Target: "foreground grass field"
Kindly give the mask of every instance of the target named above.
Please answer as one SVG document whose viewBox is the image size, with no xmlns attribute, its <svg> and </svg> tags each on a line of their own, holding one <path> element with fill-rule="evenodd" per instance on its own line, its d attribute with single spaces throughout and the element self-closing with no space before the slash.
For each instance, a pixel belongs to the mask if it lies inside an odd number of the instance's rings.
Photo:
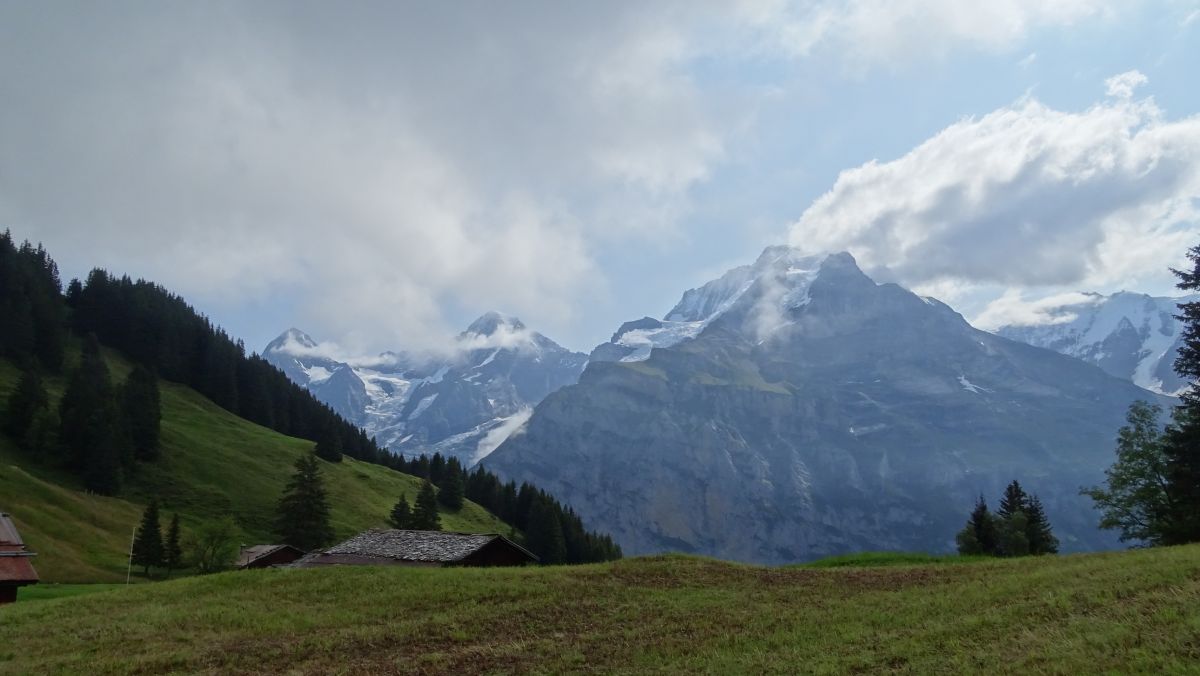
<svg viewBox="0 0 1200 676">
<path fill-rule="evenodd" d="M 1015 673 L 1194 672 L 1200 668 L 1200 545 L 1130 552 L 941 565 L 770 569 L 672 555 L 573 568 L 477 569 L 359 568 L 251 571 L 147 585 L 78 597 L 0 607 L 0 673 L 293 672 L 313 673 L 614 672 L 808 673 L 887 672 L 936 673 L 991 672 Z"/>
<path fill-rule="evenodd" d="M 162 458 L 142 465 L 126 480 L 127 488 L 119 498 L 106 498 L 82 492 L 78 480 L 17 450 L 7 438 L 0 434 L 0 509 L 11 513 L 26 542 L 39 555 L 34 563 L 44 580 L 58 582 L 123 582 L 131 532 L 148 500 L 158 498 L 167 514 L 180 512 L 185 531 L 209 520 L 232 515 L 247 543 L 274 542 L 271 527 L 276 503 L 293 470 L 295 459 L 312 450 L 313 442 L 285 436 L 232 415 L 189 388 L 160 381 L 162 404 Z M 342 463 L 322 465 L 332 507 L 332 522 L 338 537 L 347 537 L 369 527 L 384 526 L 391 508 L 402 493 L 413 501 L 420 486 L 419 479 L 376 465 L 346 459 Z M 508 533 L 510 527 L 469 501 L 460 512 L 441 515 L 446 530 Z M 20 373 L 9 363 L 0 359 L 0 417 Z M 113 353 L 106 354 L 116 381 L 125 377 L 130 367 Z M 64 387 L 61 377 L 48 380 L 49 393 L 56 401 Z"/>
</svg>

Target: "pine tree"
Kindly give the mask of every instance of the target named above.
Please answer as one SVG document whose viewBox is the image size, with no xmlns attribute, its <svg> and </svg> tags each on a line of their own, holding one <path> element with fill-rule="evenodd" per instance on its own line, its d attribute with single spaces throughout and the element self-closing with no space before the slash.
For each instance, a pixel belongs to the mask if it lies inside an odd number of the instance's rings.
<svg viewBox="0 0 1200 676">
<path fill-rule="evenodd" d="M 540 496 L 532 502 L 526 532 L 528 549 L 538 556 L 542 564 L 550 565 L 564 563 L 566 559 L 566 550 L 562 527 L 557 511 L 545 496 Z"/>
<path fill-rule="evenodd" d="M 66 452 L 66 466 L 82 476 L 86 489 L 111 496 L 119 490 L 121 478 L 121 451 L 118 445 L 119 411 L 115 403 L 108 371 L 94 335 L 85 340 L 80 365 L 72 374 L 60 403 L 60 441 Z"/>
<path fill-rule="evenodd" d="M 164 544 L 163 559 L 163 565 L 166 569 L 166 574 L 168 578 L 173 570 L 181 569 L 183 556 L 181 543 L 180 520 L 178 514 L 174 514 L 170 523 Z"/>
<path fill-rule="evenodd" d="M 408 502 L 406 496 L 402 495 L 391 511 L 389 519 L 391 524 L 394 528 L 403 530 L 412 528 L 413 515 Z"/>
<path fill-rule="evenodd" d="M 1027 519 L 1026 531 L 1029 553 L 1034 555 L 1049 554 L 1056 554 L 1058 550 L 1058 539 L 1053 535 L 1052 528 L 1044 511 L 1043 505 L 1037 495 L 1032 495 L 1028 502 L 1026 515 Z"/>
<path fill-rule="evenodd" d="M 49 407 L 49 400 L 39 375 L 35 369 L 30 368 L 23 371 L 15 389 L 9 396 L 5 424 L 5 429 L 12 438 L 20 443 L 24 441 L 38 414 Z"/>
<path fill-rule="evenodd" d="M 997 516 L 1001 518 L 1006 518 L 1010 517 L 1017 512 L 1027 512 L 1028 506 L 1028 496 L 1017 481 L 1013 480 L 1006 488 L 1001 498 L 997 512 Z"/>
<path fill-rule="evenodd" d="M 57 438 L 59 426 L 59 418 L 52 407 L 46 406 L 37 412 L 29 429 L 24 437 L 23 444 L 24 449 L 40 458 L 48 459 L 53 458 L 57 447 Z"/>
<path fill-rule="evenodd" d="M 457 511 L 462 509 L 464 502 L 464 494 L 465 488 L 462 478 L 461 471 L 452 471 L 444 478 L 437 496 L 439 503 L 451 511 Z"/>
<path fill-rule="evenodd" d="M 980 496 L 964 528 L 956 537 L 959 553 L 966 555 L 995 555 L 997 546 L 995 518 L 991 514 L 983 497 Z"/>
<path fill-rule="evenodd" d="M 320 458 L 329 462 L 341 462 L 343 453 L 341 441 L 337 431 L 331 428 L 326 428 L 322 433 L 314 449 L 315 455 Z"/>
<path fill-rule="evenodd" d="M 131 372 L 122 388 L 122 419 L 126 426 L 128 440 L 132 447 L 133 455 L 137 460 L 146 461 L 158 458 L 161 418 L 161 405 L 157 377 L 144 366 L 137 366 Z"/>
<path fill-rule="evenodd" d="M 1180 314 L 1176 317 L 1183 323 L 1182 342 L 1174 367 L 1175 372 L 1193 384 L 1181 396 L 1182 403 L 1176 410 L 1164 440 L 1163 450 L 1166 463 L 1166 483 L 1165 490 L 1169 512 L 1164 520 L 1162 542 L 1166 544 L 1179 544 L 1200 541 L 1200 388 L 1195 387 L 1200 381 L 1200 300 L 1179 304 Z M 1200 289 L 1200 246 L 1190 248 L 1187 255 L 1192 264 L 1192 270 L 1172 270 L 1179 280 L 1177 287 L 1183 290 L 1194 291 Z"/>
<path fill-rule="evenodd" d="M 424 481 L 416 499 L 411 522 L 411 528 L 415 530 L 441 530 L 440 517 L 438 513 L 437 500 L 433 485 L 428 481 Z"/>
<path fill-rule="evenodd" d="M 152 500 L 145 510 L 132 547 L 133 558 L 132 563 L 143 567 L 143 574 L 148 576 L 150 567 L 158 567 L 163 565 L 164 553 L 157 501 Z"/>
<path fill-rule="evenodd" d="M 1028 527 L 1028 520 L 1024 511 L 1018 511 L 997 520 L 997 555 L 1004 557 L 1014 557 L 1025 556 L 1030 553 L 1029 544 L 1027 533 Z"/>
<path fill-rule="evenodd" d="M 306 551 L 313 551 L 333 541 L 333 532 L 330 523 L 330 510 L 318 460 L 314 455 L 304 455 L 295 464 L 296 471 L 286 487 L 277 509 L 276 532 L 285 543 Z"/>
</svg>

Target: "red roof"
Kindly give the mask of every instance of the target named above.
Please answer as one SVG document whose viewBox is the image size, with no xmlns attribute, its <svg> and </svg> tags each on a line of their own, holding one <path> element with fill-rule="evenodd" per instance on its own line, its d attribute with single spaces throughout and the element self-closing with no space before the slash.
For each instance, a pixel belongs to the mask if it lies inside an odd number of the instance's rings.
<svg viewBox="0 0 1200 676">
<path fill-rule="evenodd" d="M 10 585 L 14 584 L 19 585 L 37 583 L 39 578 L 32 565 L 32 553 L 27 552 L 15 526 L 8 514 L 0 513 L 0 584 Z"/>
<path fill-rule="evenodd" d="M 0 553 L 0 584 L 30 584 L 39 582 L 39 578 L 31 563 L 31 557 L 25 556 L 6 556 Z"/>
</svg>

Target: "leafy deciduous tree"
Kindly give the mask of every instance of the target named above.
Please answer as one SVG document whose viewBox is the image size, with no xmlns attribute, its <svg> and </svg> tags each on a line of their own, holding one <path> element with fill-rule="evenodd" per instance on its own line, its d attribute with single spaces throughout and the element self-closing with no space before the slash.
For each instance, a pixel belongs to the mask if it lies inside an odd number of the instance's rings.
<svg viewBox="0 0 1200 676">
<path fill-rule="evenodd" d="M 1167 477 L 1168 463 L 1164 447 L 1164 437 L 1159 421 L 1161 407 L 1142 401 L 1136 401 L 1130 407 L 1126 416 L 1127 424 L 1118 431 L 1116 461 L 1105 471 L 1106 479 L 1105 486 L 1082 489 L 1081 494 L 1090 496 L 1101 513 L 1100 528 L 1119 530 L 1121 541 L 1153 545 L 1163 544 L 1168 538 L 1168 525 L 1172 510 Z"/>
</svg>

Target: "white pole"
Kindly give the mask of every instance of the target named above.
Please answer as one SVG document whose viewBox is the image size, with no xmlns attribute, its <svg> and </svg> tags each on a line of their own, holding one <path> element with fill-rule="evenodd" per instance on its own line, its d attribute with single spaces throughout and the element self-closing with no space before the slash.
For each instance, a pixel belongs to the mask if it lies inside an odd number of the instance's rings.
<svg viewBox="0 0 1200 676">
<path fill-rule="evenodd" d="M 131 536 L 131 541 L 127 571 L 127 579 L 126 584 L 129 585 L 130 581 L 134 543 L 136 539 L 137 527 L 136 525 L 133 529 Z"/>
</svg>

